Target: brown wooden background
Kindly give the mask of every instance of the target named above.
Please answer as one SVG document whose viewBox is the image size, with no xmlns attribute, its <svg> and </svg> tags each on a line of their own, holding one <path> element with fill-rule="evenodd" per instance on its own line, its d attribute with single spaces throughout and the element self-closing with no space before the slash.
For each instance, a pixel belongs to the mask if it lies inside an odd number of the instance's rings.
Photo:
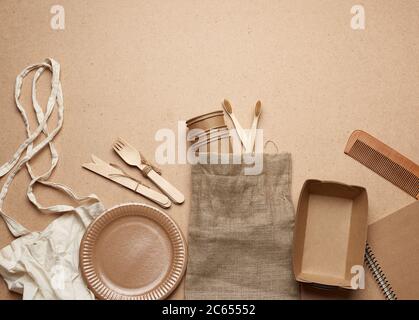
<svg viewBox="0 0 419 320">
<path fill-rule="evenodd" d="M 177 121 L 220 108 L 221 99 L 230 98 L 242 124 L 250 126 L 253 106 L 259 98 L 264 105 L 260 125 L 265 131 L 265 139 L 273 139 L 283 151 L 291 152 L 293 157 L 293 199 L 295 205 L 302 185 L 307 178 L 327 179 L 365 186 L 369 192 L 370 222 L 374 221 L 413 201 L 408 195 L 342 153 L 351 130 L 364 129 L 400 151 L 415 161 L 419 160 L 418 136 L 419 110 L 419 2 L 415 0 L 380 1 L 362 0 L 366 13 L 366 30 L 356 32 L 350 28 L 351 7 L 359 1 L 309 0 L 258 1 L 244 0 L 103 1 L 93 0 L 27 1 L 1 0 L 0 7 L 0 163 L 6 162 L 25 137 L 24 127 L 13 101 L 15 76 L 26 66 L 52 56 L 62 64 L 62 81 L 66 108 L 64 128 L 55 142 L 62 158 L 52 179 L 69 185 L 82 194 L 96 192 L 107 206 L 129 201 L 148 202 L 133 193 L 82 169 L 81 164 L 88 161 L 91 152 L 107 160 L 119 161 L 110 148 L 115 137 L 123 136 L 152 158 L 158 142 L 154 141 L 154 133 L 161 128 L 177 129 Z M 53 217 L 43 216 L 29 204 L 25 194 L 28 175 L 22 171 L 14 184 L 4 207 L 6 211 L 33 230 L 42 230 Z M 165 176 L 176 183 L 187 196 L 186 204 L 172 208 L 167 212 L 179 223 L 186 235 L 190 200 L 190 167 L 186 165 L 168 165 L 163 168 Z M 64 5 L 66 15 L 65 31 L 55 31 L 50 28 L 50 7 L 54 4 Z M 52 204 L 64 200 L 59 195 L 38 187 L 37 192 L 44 203 Z M 0 220 L 0 248 L 6 245 L 13 239 Z M 0 299 L 17 298 L 0 281 Z M 38 169 L 45 167 L 49 155 L 45 153 L 35 161 Z M 40 83 L 45 101 L 47 82 L 45 77 Z M 183 286 L 175 293 L 174 298 L 183 298 Z M 29 107 L 29 90 L 24 101 Z"/>
</svg>

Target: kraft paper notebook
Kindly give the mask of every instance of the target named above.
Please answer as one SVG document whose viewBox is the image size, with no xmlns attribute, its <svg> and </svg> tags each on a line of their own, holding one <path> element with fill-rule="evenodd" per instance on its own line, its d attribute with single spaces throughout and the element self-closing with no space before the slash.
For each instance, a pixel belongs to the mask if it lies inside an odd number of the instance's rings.
<svg viewBox="0 0 419 320">
<path fill-rule="evenodd" d="M 367 249 L 366 260 L 370 257 L 370 263 L 374 272 L 370 270 L 366 271 L 365 290 L 341 290 L 335 289 L 331 290 L 315 288 L 305 285 L 301 287 L 301 295 L 302 299 L 377 299 L 396 298 L 400 300 L 409 299 L 419 299 L 419 274 L 418 270 L 419 264 L 419 200 L 370 225 L 368 229 L 368 244 L 371 250 L 368 255 Z"/>
</svg>

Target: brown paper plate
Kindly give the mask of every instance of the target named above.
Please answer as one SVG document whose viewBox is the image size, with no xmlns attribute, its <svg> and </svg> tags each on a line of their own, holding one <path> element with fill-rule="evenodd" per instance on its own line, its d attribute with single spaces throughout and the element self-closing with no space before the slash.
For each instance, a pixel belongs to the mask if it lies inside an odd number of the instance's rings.
<svg viewBox="0 0 419 320">
<path fill-rule="evenodd" d="M 98 299 L 149 300 L 163 299 L 170 295 L 180 282 L 185 272 L 187 256 L 187 248 L 185 240 L 179 228 L 169 216 L 161 211 L 150 206 L 141 204 L 125 204 L 111 208 L 94 220 L 87 230 L 82 240 L 80 248 L 80 265 L 83 276 L 89 288 Z"/>
</svg>

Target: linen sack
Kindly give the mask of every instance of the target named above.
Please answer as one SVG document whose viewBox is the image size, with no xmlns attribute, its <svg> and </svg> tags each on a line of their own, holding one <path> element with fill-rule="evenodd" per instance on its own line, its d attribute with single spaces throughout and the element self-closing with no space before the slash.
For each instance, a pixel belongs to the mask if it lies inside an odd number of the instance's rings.
<svg viewBox="0 0 419 320">
<path fill-rule="evenodd" d="M 192 199 L 189 232 L 189 260 L 186 277 L 186 288 L 185 293 L 187 299 L 299 299 L 298 288 L 293 276 L 291 252 L 294 217 L 294 210 L 290 196 L 291 174 L 291 154 L 263 154 L 263 172 L 258 175 L 245 175 L 245 164 L 197 164 L 192 166 Z"/>
</svg>

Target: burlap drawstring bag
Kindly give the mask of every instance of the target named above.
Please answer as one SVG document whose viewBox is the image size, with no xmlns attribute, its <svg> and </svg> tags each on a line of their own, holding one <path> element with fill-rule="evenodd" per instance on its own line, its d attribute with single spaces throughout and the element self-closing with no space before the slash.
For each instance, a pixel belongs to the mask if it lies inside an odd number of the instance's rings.
<svg viewBox="0 0 419 320">
<path fill-rule="evenodd" d="M 189 232 L 189 260 L 186 278 L 186 299 L 299 299 L 298 288 L 293 276 L 291 254 L 294 211 L 290 195 L 291 175 L 291 154 L 284 153 L 280 154 L 263 154 L 263 172 L 258 175 L 245 175 L 245 164 L 197 164 L 192 166 L 192 199 Z"/>
</svg>

